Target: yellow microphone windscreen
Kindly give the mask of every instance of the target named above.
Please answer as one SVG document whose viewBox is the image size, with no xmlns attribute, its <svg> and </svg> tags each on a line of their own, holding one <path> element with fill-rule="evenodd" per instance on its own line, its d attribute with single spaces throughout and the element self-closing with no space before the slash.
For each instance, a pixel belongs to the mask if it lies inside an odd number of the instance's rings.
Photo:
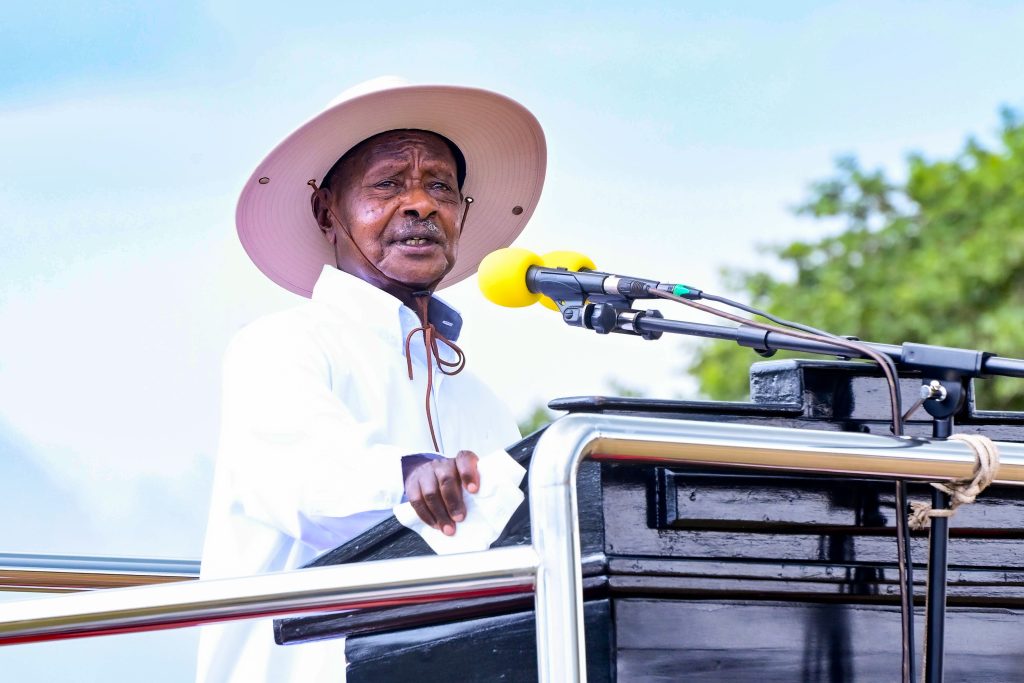
<svg viewBox="0 0 1024 683">
<path fill-rule="evenodd" d="M 526 277 L 529 267 L 542 265 L 541 257 L 526 249 L 509 247 L 493 251 L 482 260 L 478 268 L 477 276 L 479 288 L 486 298 L 496 304 L 508 307 L 521 307 L 528 306 L 538 301 L 540 295 L 529 291 L 526 282 Z"/>
</svg>

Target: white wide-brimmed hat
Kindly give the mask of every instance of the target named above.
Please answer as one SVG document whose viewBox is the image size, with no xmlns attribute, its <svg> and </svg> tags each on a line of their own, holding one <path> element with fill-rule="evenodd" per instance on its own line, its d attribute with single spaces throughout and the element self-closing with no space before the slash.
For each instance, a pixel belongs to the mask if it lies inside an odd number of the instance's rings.
<svg viewBox="0 0 1024 683">
<path fill-rule="evenodd" d="M 474 199 L 460 241 L 456 265 L 438 285 L 438 289 L 459 282 L 475 272 L 482 258 L 493 250 L 510 245 L 526 225 L 539 200 L 546 170 L 546 146 L 543 132 L 535 117 L 519 103 L 499 94 L 480 89 L 442 85 L 411 85 L 395 77 L 372 80 L 345 91 L 322 111 L 283 140 L 260 163 L 243 188 L 236 211 L 236 223 L 241 243 L 256 266 L 273 281 L 292 292 L 309 297 L 324 264 L 336 265 L 333 247 L 324 237 L 311 211 L 309 180 L 319 183 L 341 156 L 363 140 L 380 133 L 398 129 L 417 129 L 435 132 L 451 140 L 465 156 L 466 178 L 461 192 Z"/>
</svg>

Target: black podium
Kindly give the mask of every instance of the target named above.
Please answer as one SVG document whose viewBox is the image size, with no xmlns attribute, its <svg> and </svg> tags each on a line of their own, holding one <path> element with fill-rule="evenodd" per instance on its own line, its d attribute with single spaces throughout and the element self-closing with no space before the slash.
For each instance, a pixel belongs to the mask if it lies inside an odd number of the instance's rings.
<svg viewBox="0 0 1024 683">
<path fill-rule="evenodd" d="M 585 461 L 577 481 L 583 564 L 588 681 L 712 681 L 803 682 L 896 681 L 900 671 L 900 619 L 896 561 L 894 487 L 891 482 L 810 475 L 789 475 Z M 275 624 L 276 639 L 284 646 L 313 639 L 347 636 L 348 682 L 527 681 L 537 680 L 532 594 L 494 597 L 282 620 Z M 950 525 L 945 671 L 947 681 L 1024 681 L 1024 490 L 994 485 L 973 505 L 960 508 Z M 750 403 L 658 401 L 599 397 L 560 399 L 550 403 L 555 410 L 767 425 L 814 430 L 889 433 L 889 408 L 883 379 L 862 362 L 772 361 L 753 366 Z M 427 544 L 392 518 L 314 561 L 314 566 L 432 554 Z M 1024 442 L 1024 414 L 980 411 L 970 396 L 956 420 L 957 431 L 982 434 L 998 441 Z M 530 543 L 528 508 L 523 504 L 493 547 Z M 922 621 L 927 537 L 917 533 L 913 539 L 918 619 Z M 930 436 L 932 419 L 921 410 L 907 422 L 909 435 Z M 512 456 L 527 466 L 539 433 L 510 448 Z M 916 397 L 921 379 L 905 375 L 900 388 L 907 397 Z M 910 485 L 911 499 L 928 500 L 927 485 Z"/>
</svg>

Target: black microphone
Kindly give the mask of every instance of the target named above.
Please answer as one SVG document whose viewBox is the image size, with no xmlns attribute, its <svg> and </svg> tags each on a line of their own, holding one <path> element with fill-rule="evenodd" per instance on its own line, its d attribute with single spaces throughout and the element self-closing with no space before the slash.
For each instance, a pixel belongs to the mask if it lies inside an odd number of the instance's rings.
<svg viewBox="0 0 1024 683">
<path fill-rule="evenodd" d="M 654 280 L 606 273 L 587 267 L 594 265 L 585 256 L 571 252 L 554 252 L 542 258 L 527 250 L 516 248 L 504 248 L 493 252 L 483 259 L 478 270 L 478 284 L 485 297 L 496 304 L 512 307 L 526 306 L 537 302 L 541 294 L 555 301 L 571 301 L 597 296 L 615 297 L 624 299 L 657 298 L 649 292 L 655 289 L 694 299 L 700 298 L 702 291 L 685 285 L 664 283 Z M 552 308 L 551 302 L 544 303 Z"/>
<path fill-rule="evenodd" d="M 653 289 L 660 289 L 667 292 L 672 292 L 675 285 L 663 284 L 654 280 L 624 276 L 589 270 L 574 271 L 558 268 L 550 268 L 538 266 L 529 266 L 525 278 L 526 286 L 531 292 L 543 294 L 557 301 L 578 298 L 582 295 L 600 295 L 615 296 L 628 299 L 655 298 L 649 292 Z"/>
</svg>

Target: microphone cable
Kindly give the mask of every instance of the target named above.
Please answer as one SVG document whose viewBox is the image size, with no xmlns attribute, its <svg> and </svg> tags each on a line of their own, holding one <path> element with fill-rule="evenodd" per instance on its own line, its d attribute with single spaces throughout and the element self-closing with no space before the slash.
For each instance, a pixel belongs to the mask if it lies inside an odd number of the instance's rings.
<svg viewBox="0 0 1024 683">
<path fill-rule="evenodd" d="M 825 342 L 855 351 L 877 363 L 884 375 L 888 386 L 891 408 L 891 431 L 896 438 L 904 436 L 903 418 L 897 371 L 894 362 L 890 357 L 871 348 L 866 344 L 781 318 L 747 305 L 720 296 L 700 292 L 700 298 L 723 304 L 773 321 L 777 325 L 770 325 L 738 316 L 656 288 L 652 288 L 648 291 L 653 296 L 677 302 L 712 315 L 769 332 L 777 332 L 810 341 Z M 913 583 L 910 540 L 907 516 L 907 490 L 905 480 L 897 479 L 895 496 L 897 548 L 900 591 L 902 650 L 901 666 L 903 683 L 914 683 L 913 626 Z"/>
<path fill-rule="evenodd" d="M 743 303 L 721 296 L 700 291 L 699 298 L 723 304 L 769 320 L 779 325 L 826 338 L 831 341 L 842 340 L 855 342 L 858 340 L 838 335 L 804 324 L 782 318 Z M 893 417 L 892 431 L 895 436 L 903 436 L 903 421 L 909 414 L 902 414 L 901 395 L 898 389 L 890 382 L 890 400 L 892 404 L 901 415 L 899 420 Z M 892 376 L 898 378 L 898 372 L 894 361 L 886 354 L 878 354 L 880 358 L 871 358 L 883 366 L 888 366 Z M 888 381 L 890 373 L 885 373 Z M 743 324 L 752 324 L 752 320 Z M 788 330 L 783 332 L 791 334 Z"/>
<path fill-rule="evenodd" d="M 903 424 L 900 398 L 894 365 L 888 357 L 860 342 L 789 322 L 763 313 L 745 305 L 739 306 L 745 310 L 778 322 L 779 325 L 770 325 L 741 317 L 656 288 L 652 288 L 648 291 L 652 296 L 671 300 L 712 315 L 769 332 L 774 332 L 784 334 L 809 341 L 831 344 L 849 349 L 869 358 L 880 366 L 887 381 L 891 406 L 892 433 L 896 436 L 903 436 Z M 707 299 L 714 296 L 701 293 L 701 297 Z M 792 329 L 786 329 L 780 325 L 789 325 Z"/>
</svg>

